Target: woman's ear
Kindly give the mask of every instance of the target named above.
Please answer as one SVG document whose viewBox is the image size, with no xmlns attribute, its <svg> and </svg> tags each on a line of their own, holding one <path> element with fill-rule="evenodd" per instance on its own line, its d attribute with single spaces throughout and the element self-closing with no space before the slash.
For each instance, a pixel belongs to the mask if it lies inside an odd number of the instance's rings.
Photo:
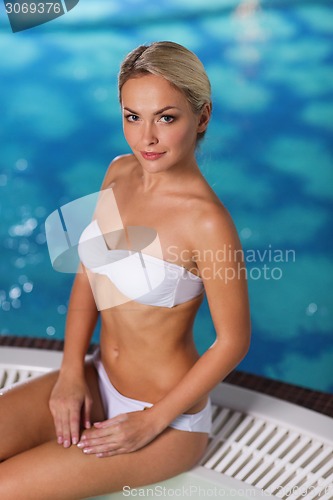
<svg viewBox="0 0 333 500">
<path fill-rule="evenodd" d="M 199 120 L 197 132 L 201 133 L 205 131 L 208 125 L 211 116 L 211 112 L 212 108 L 211 103 L 205 103 L 201 111 L 199 116 Z"/>
</svg>

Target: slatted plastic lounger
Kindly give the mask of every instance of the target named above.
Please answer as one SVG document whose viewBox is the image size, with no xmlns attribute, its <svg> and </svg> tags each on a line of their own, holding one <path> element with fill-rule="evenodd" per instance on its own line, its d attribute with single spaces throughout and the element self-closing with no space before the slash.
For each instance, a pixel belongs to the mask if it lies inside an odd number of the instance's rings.
<svg viewBox="0 0 333 500">
<path fill-rule="evenodd" d="M 318 413 L 272 397 L 225 383 L 221 383 L 211 394 L 214 408 L 212 436 L 206 454 L 198 466 L 188 472 L 166 481 L 132 491 L 126 487 L 122 492 L 99 497 L 100 500 L 123 500 L 128 497 L 168 498 L 172 497 L 196 500 L 207 498 L 239 499 L 272 497 L 284 499 L 333 500 L 333 419 Z M 14 384 L 42 374 L 59 367 L 61 356 L 58 352 L 19 348 L 0 347 L 0 390 Z"/>
</svg>

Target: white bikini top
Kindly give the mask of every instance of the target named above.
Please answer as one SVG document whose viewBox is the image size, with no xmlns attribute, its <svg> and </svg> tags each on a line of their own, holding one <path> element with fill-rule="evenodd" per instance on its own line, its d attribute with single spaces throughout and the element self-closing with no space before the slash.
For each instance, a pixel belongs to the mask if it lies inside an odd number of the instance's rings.
<svg viewBox="0 0 333 500">
<path fill-rule="evenodd" d="M 97 221 L 93 220 L 85 229 L 81 235 L 78 247 L 79 258 L 85 267 L 95 273 L 107 276 L 123 295 L 136 302 L 148 305 L 166 307 L 171 308 L 179 304 L 189 301 L 202 293 L 204 288 L 202 279 L 181 266 L 141 252 L 122 249 L 108 249 L 106 243 Z"/>
</svg>

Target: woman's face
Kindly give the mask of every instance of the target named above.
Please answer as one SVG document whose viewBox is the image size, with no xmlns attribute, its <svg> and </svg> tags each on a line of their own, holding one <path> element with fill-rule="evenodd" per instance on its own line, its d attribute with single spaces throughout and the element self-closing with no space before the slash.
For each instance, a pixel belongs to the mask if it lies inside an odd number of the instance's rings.
<svg viewBox="0 0 333 500">
<path fill-rule="evenodd" d="M 150 172 L 164 171 L 175 166 L 183 167 L 193 162 L 196 143 L 197 133 L 203 131 L 200 122 L 201 115 L 195 114 L 185 96 L 162 77 L 153 75 L 143 75 L 129 80 L 123 85 L 121 95 L 124 135 L 134 154 L 144 169 Z"/>
</svg>

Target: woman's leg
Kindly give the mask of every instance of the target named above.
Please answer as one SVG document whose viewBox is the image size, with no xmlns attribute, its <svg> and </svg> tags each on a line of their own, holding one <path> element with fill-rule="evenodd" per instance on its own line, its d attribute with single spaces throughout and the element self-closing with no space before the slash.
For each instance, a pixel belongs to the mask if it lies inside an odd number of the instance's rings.
<svg viewBox="0 0 333 500">
<path fill-rule="evenodd" d="M 125 486 L 135 487 L 165 479 L 187 470 L 197 463 L 204 451 L 207 443 L 207 433 L 189 432 L 168 428 L 153 441 L 143 448 L 135 452 L 106 458 L 100 458 L 84 454 L 76 445 L 66 449 L 57 443 L 53 421 L 48 405 L 49 397 L 58 375 L 57 373 L 51 373 L 11 390 L 0 397 L 0 460 L 4 460 L 0 465 L 0 486 L 1 500 L 46 500 L 78 499 L 120 490 Z M 105 418 L 99 394 L 97 375 L 93 365 L 87 365 L 86 374 L 94 402 L 92 420 L 99 421 Z"/>
<path fill-rule="evenodd" d="M 53 419 L 49 409 L 49 400 L 51 392 L 58 376 L 58 372 L 52 372 L 11 389 L 0 396 L 0 461 L 1 461 L 46 442 L 56 439 L 55 430 Z M 86 376 L 92 395 L 94 402 L 92 412 L 92 416 L 93 422 L 104 418 L 102 406 L 100 399 L 96 371 L 90 362 L 86 366 Z"/>
<path fill-rule="evenodd" d="M 168 428 L 154 440 L 146 446 L 135 452 L 102 458 L 84 454 L 76 445 L 66 449 L 58 445 L 54 440 L 18 455 L 0 464 L 0 488 L 2 500 L 77 500 L 88 497 L 122 490 L 124 486 L 136 487 L 166 479 L 189 469 L 195 465 L 203 454 L 207 441 L 207 435 L 203 433 L 187 432 Z"/>
</svg>

